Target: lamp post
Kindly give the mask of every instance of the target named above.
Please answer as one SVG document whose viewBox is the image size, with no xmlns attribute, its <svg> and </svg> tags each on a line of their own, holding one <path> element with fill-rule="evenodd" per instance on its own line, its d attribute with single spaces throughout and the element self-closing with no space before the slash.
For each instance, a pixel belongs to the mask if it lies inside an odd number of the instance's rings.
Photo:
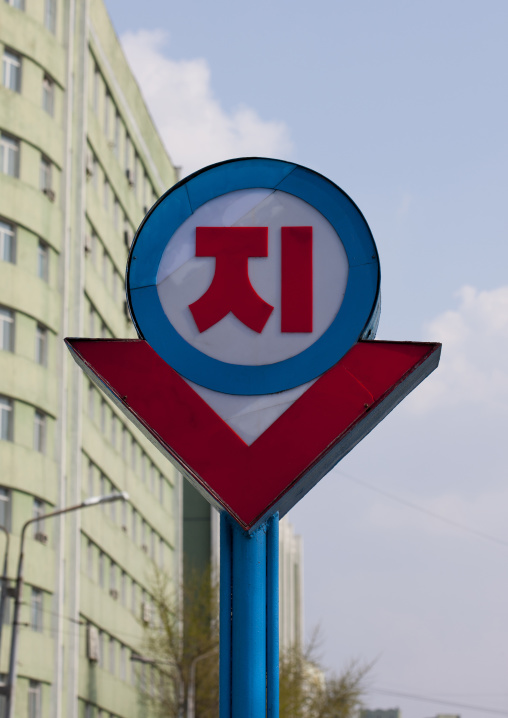
<svg viewBox="0 0 508 718">
<path fill-rule="evenodd" d="M 195 718 L 195 698 L 196 676 L 196 666 L 198 662 L 212 656 L 217 653 L 219 649 L 217 647 L 203 654 L 196 656 L 192 661 L 190 665 L 189 676 L 189 681 L 187 701 L 187 718 Z"/>
<path fill-rule="evenodd" d="M 0 606 L 0 649 L 1 647 L 1 640 L 4 618 L 5 603 L 7 592 L 7 570 L 8 562 L 9 540 L 9 532 L 4 526 L 0 526 L 0 531 L 4 532 L 6 536 L 6 543 L 4 557 L 3 573 L 1 579 Z"/>
<path fill-rule="evenodd" d="M 23 579 L 24 545 L 26 530 L 32 523 L 100 504 L 121 500 L 129 499 L 127 492 L 116 492 L 102 496 L 91 497 L 78 504 L 35 517 L 26 521 L 23 525 L 21 533 L 17 574 L 15 588 L 15 602 L 12 629 L 8 677 L 6 695 L 6 718 L 14 718 L 14 710 L 15 688 L 17 673 L 16 669 L 18 645 L 18 637 L 19 617 L 22 600 Z"/>
</svg>

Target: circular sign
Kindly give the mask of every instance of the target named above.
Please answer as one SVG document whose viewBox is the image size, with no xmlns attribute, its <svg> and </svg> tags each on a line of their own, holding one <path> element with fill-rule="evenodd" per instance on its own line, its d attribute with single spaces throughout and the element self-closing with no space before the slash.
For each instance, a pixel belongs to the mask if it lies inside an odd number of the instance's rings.
<svg viewBox="0 0 508 718">
<path fill-rule="evenodd" d="M 374 240 L 362 215 L 350 198 L 333 183 L 309 169 L 277 160 L 253 158 L 225 162 L 201 170 L 170 189 L 147 214 L 134 239 L 127 267 L 127 289 L 131 314 L 138 332 L 166 362 L 187 379 L 213 390 L 236 395 L 256 395 L 280 392 L 304 384 L 330 369 L 360 338 L 373 338 L 379 317 L 379 263 Z"/>
</svg>

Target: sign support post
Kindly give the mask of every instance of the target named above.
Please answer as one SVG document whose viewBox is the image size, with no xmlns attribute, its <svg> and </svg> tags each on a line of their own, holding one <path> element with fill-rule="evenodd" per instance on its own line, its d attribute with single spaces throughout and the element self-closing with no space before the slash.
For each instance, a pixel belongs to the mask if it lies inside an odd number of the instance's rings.
<svg viewBox="0 0 508 718">
<path fill-rule="evenodd" d="M 221 512 L 220 577 L 220 718 L 276 718 L 278 714 L 278 571 L 278 513 L 271 517 L 254 532 L 250 534 L 239 527 L 226 513 Z"/>
</svg>

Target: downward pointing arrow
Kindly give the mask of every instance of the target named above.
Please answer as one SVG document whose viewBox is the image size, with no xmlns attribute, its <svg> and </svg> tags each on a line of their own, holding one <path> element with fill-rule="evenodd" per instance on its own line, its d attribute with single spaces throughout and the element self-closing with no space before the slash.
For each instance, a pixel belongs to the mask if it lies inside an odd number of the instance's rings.
<svg viewBox="0 0 508 718">
<path fill-rule="evenodd" d="M 388 342 L 381 341 L 359 342 L 334 366 L 323 375 L 257 439 L 249 447 L 174 370 L 144 340 L 97 340 L 72 338 L 65 340 L 74 358 L 90 378 L 193 484 L 217 508 L 227 510 L 244 529 L 251 531 L 276 510 L 282 516 L 393 409 L 414 388 L 438 366 L 441 347 L 438 343 Z"/>
</svg>

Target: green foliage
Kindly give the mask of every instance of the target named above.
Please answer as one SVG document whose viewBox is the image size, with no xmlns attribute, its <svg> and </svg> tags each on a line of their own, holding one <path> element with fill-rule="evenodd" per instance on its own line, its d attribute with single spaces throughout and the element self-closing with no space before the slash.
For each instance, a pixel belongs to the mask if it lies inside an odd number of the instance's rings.
<svg viewBox="0 0 508 718">
<path fill-rule="evenodd" d="M 218 590 L 209 573 L 191 575 L 179 592 L 172 589 L 173 584 L 168 576 L 156 569 L 151 586 L 151 592 L 154 598 L 154 616 L 150 624 L 145 626 L 145 637 L 142 654 L 148 656 L 156 667 L 158 677 L 150 686 L 146 680 L 141 682 L 144 701 L 155 715 L 166 718 L 176 718 L 186 714 L 193 669 L 195 673 L 195 718 L 217 718 L 218 714 L 218 602 Z"/>
<path fill-rule="evenodd" d="M 218 602 L 218 586 L 212 581 L 210 573 L 191 575 L 178 593 L 174 591 L 170 577 L 156 569 L 151 587 L 155 608 L 153 620 L 145 628 L 145 640 L 142 652 L 155 667 L 157 675 L 152 681 L 146 679 L 147 666 L 139 671 L 146 676 L 141 682 L 143 700 L 150 713 L 160 718 L 179 718 L 187 715 L 191 677 L 194 665 L 196 690 L 195 703 L 195 718 L 219 718 Z M 316 635 L 305 650 L 294 647 L 280 653 L 280 705 L 279 718 L 352 718 L 357 715 L 365 685 L 365 676 L 372 666 L 353 662 L 338 676 L 327 676 L 316 657 Z"/>
<path fill-rule="evenodd" d="M 355 661 L 351 662 L 339 676 L 326 676 L 315 655 L 316 641 L 315 637 L 304 651 L 296 646 L 282 652 L 280 658 L 280 689 L 279 718 L 352 718 L 356 716 L 361 704 L 361 697 L 365 687 L 365 678 L 372 665 L 361 665 Z"/>
</svg>

